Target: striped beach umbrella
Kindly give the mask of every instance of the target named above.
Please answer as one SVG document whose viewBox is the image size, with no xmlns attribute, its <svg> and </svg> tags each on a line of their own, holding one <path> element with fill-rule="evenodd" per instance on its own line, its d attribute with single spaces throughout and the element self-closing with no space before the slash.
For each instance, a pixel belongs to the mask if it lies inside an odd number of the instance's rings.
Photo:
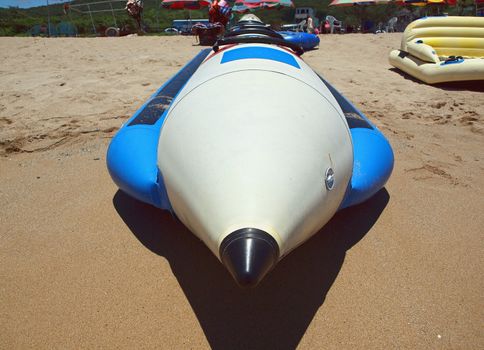
<svg viewBox="0 0 484 350">
<path fill-rule="evenodd" d="M 441 5 L 456 6 L 457 4 L 457 0 L 396 0 L 395 2 L 400 5 L 409 5 L 418 6 L 437 5 Z"/>
<path fill-rule="evenodd" d="M 457 4 L 457 0 L 427 0 L 427 3 L 430 4 L 438 4 L 445 5 L 443 4 L 450 6 L 456 6 Z"/>
</svg>

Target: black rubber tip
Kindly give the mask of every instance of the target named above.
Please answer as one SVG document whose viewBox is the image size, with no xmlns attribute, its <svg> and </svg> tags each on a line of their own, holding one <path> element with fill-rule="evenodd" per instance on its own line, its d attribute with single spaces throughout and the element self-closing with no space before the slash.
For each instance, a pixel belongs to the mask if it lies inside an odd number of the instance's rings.
<svg viewBox="0 0 484 350">
<path fill-rule="evenodd" d="M 279 246 L 273 237 L 266 232 L 255 228 L 245 228 L 233 232 L 226 237 L 222 242 L 220 246 L 220 254 L 221 260 L 224 265 L 229 271 L 240 286 L 245 287 L 255 287 L 273 267 L 277 262 L 279 258 Z"/>
</svg>

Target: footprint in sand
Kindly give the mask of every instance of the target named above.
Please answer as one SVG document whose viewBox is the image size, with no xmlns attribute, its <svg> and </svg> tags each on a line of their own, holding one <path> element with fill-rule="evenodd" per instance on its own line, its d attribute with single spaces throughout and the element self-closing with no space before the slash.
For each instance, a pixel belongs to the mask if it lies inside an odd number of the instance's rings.
<svg viewBox="0 0 484 350">
<path fill-rule="evenodd" d="M 436 124 L 442 125 L 447 124 L 452 121 L 452 115 L 448 114 L 439 118 L 436 122 Z"/>
<path fill-rule="evenodd" d="M 460 117 L 458 120 L 460 124 L 465 125 L 474 125 L 474 122 L 479 121 L 479 115 L 477 112 L 473 111 L 468 111 L 464 113 L 464 116 Z"/>
<path fill-rule="evenodd" d="M 3 126 L 12 124 L 12 121 L 9 119 L 5 117 L 0 117 L 0 127 L 4 127 Z"/>
<path fill-rule="evenodd" d="M 422 181 L 435 178 L 440 178 L 446 180 L 450 183 L 455 186 L 460 185 L 467 187 L 467 185 L 462 183 L 461 182 L 439 166 L 432 165 L 427 163 L 422 166 L 417 168 L 404 169 L 406 173 L 414 173 L 413 179 L 417 181 Z"/>
<path fill-rule="evenodd" d="M 481 135 L 484 134 L 484 128 L 482 127 L 478 127 L 474 125 L 472 125 L 471 130 L 472 133 L 481 134 Z"/>
<path fill-rule="evenodd" d="M 447 102 L 441 101 L 437 102 L 436 102 L 432 104 L 430 104 L 430 107 L 437 109 L 439 109 L 443 107 L 447 104 Z"/>
<path fill-rule="evenodd" d="M 413 112 L 406 112 L 402 114 L 402 119 L 409 119 L 415 115 Z"/>
<path fill-rule="evenodd" d="M 453 154 L 454 159 L 455 161 L 460 163 L 464 161 L 463 160 L 461 156 L 459 155 Z"/>
</svg>

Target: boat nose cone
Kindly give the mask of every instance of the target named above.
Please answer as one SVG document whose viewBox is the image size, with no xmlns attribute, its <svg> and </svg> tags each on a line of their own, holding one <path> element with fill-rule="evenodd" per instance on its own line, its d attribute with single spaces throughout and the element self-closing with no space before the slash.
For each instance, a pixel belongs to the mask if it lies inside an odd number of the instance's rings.
<svg viewBox="0 0 484 350">
<path fill-rule="evenodd" d="M 221 260 L 224 265 L 229 271 L 240 286 L 245 287 L 255 287 L 279 260 L 279 246 L 273 237 L 266 232 L 255 228 L 243 228 L 229 234 L 222 242 L 220 246 L 220 254 Z"/>
</svg>

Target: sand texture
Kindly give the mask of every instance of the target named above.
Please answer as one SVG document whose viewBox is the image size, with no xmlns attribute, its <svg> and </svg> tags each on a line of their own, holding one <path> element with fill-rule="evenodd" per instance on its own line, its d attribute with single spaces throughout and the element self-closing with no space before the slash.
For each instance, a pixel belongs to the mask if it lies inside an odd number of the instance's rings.
<svg viewBox="0 0 484 350">
<path fill-rule="evenodd" d="M 322 35 L 320 49 L 306 53 L 303 58 L 363 111 L 388 137 L 395 151 L 395 170 L 385 189 L 366 203 L 340 212 L 315 236 L 284 259 L 256 290 L 241 290 L 209 250 L 169 214 L 133 200 L 117 190 L 105 167 L 106 149 L 113 134 L 157 88 L 201 49 L 191 37 L 140 37 L 77 39 L 0 38 L 0 349 L 331 349 L 484 349 L 483 257 L 484 219 L 484 83 L 428 86 L 392 69 L 386 60 L 390 50 L 399 47 L 401 33 L 376 35 Z"/>
</svg>

